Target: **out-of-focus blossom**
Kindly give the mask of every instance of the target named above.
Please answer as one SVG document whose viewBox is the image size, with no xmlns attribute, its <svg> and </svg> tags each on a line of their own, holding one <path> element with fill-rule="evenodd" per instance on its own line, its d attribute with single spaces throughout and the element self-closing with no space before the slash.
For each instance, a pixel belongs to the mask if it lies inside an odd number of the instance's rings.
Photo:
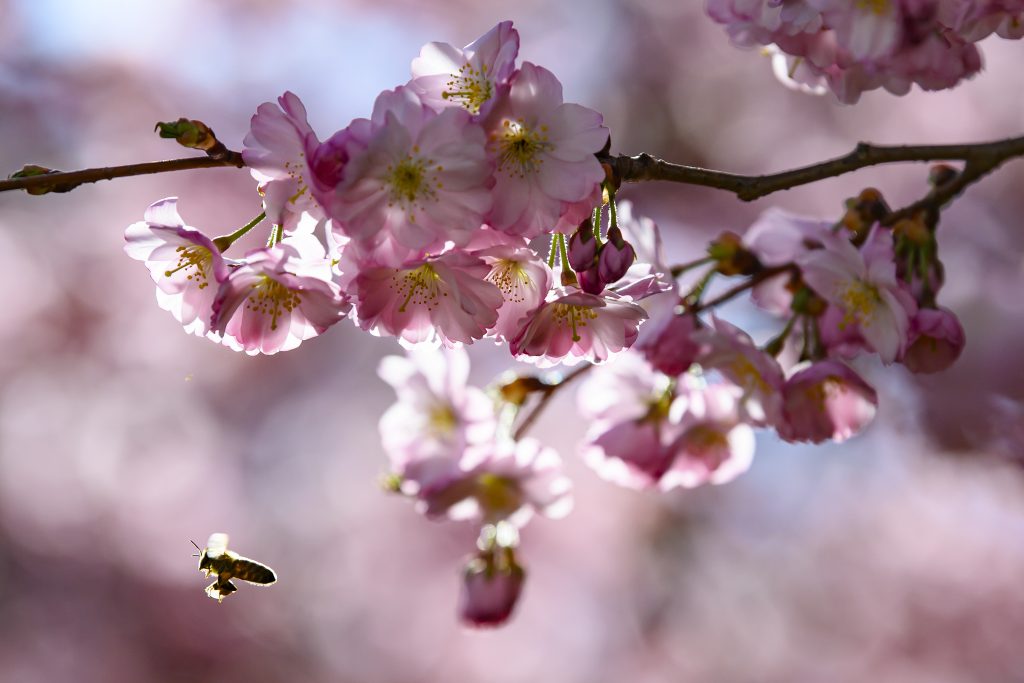
<svg viewBox="0 0 1024 683">
<path fill-rule="evenodd" d="M 410 88 L 401 87 L 381 94 L 377 99 L 370 124 L 355 121 L 349 128 L 349 138 L 345 147 L 348 158 L 342 180 L 328 204 L 337 228 L 365 247 L 372 247 L 391 237 L 408 249 L 439 252 L 449 240 L 462 246 L 482 224 L 484 215 L 491 206 L 490 183 L 491 166 L 485 151 L 485 136 L 481 127 L 472 122 L 468 113 L 461 109 L 449 108 L 438 113 L 424 105 Z"/>
<path fill-rule="evenodd" d="M 438 110 L 451 106 L 460 106 L 473 115 L 486 115 L 512 76 L 519 48 L 519 35 L 509 20 L 500 23 L 461 50 L 446 43 L 434 42 L 426 44 L 412 64 L 412 77 L 409 87 L 419 95 L 426 104 Z"/>
<path fill-rule="evenodd" d="M 473 519 L 489 524 L 506 522 L 516 527 L 523 527 L 535 513 L 554 519 L 564 517 L 572 508 L 571 481 L 562 473 L 561 460 L 556 451 L 532 439 L 523 439 L 517 442 L 507 439 L 492 440 L 480 448 L 465 452 L 460 461 L 462 472 L 456 476 L 421 489 L 417 497 L 425 514 L 431 517 L 445 516 L 451 519 Z"/>
<path fill-rule="evenodd" d="M 498 318 L 490 333 L 502 341 L 510 341 L 518 331 L 525 317 L 542 304 L 552 285 L 552 274 L 550 269 L 530 248 L 508 245 L 500 245 L 473 253 L 490 266 L 490 270 L 485 279 L 495 285 L 501 293 L 503 302 L 498 310 Z"/>
<path fill-rule="evenodd" d="M 474 627 L 496 627 L 506 622 L 510 617 L 520 597 L 525 579 L 525 570 L 517 563 L 513 548 L 495 547 L 481 551 L 469 561 L 463 570 L 461 589 L 458 604 L 458 617 L 463 624 Z"/>
<path fill-rule="evenodd" d="M 223 283 L 212 305 L 211 329 L 250 354 L 270 354 L 295 348 L 303 341 L 320 334 L 347 315 L 350 304 L 335 281 L 330 260 L 326 258 L 323 246 L 312 235 L 303 233 L 287 238 L 275 246 L 252 250 Z"/>
<path fill-rule="evenodd" d="M 713 317 L 711 326 L 696 333 L 696 340 L 703 348 L 698 360 L 706 369 L 715 369 L 742 390 L 741 404 L 747 420 L 753 424 L 761 426 L 777 424 L 781 416 L 783 376 L 782 370 L 775 358 L 758 348 L 745 332 L 723 320 Z"/>
<path fill-rule="evenodd" d="M 877 406 L 877 395 L 874 389 L 845 364 L 834 360 L 825 360 L 813 364 L 799 371 L 788 379 L 783 389 L 784 402 L 783 409 L 784 419 L 778 426 L 778 433 L 784 440 L 818 443 L 828 440 L 842 442 L 860 432 L 874 417 Z"/>
<path fill-rule="evenodd" d="M 177 198 L 171 197 L 154 203 L 146 209 L 143 221 L 130 225 L 125 232 L 125 251 L 130 257 L 144 262 L 157 286 L 156 293 L 159 306 L 168 311 L 184 326 L 187 333 L 205 336 L 210 330 L 209 322 L 213 304 L 220 285 L 228 276 L 228 267 L 219 250 L 207 236 L 185 224 L 177 211 Z"/>
<path fill-rule="evenodd" d="M 905 347 L 910 318 L 916 311 L 916 303 L 897 281 L 891 232 L 879 226 L 874 229 L 860 251 L 849 241 L 839 239 L 830 241 L 824 249 L 813 250 L 800 257 L 799 264 L 805 281 L 820 296 L 840 309 L 844 315 L 840 326 L 857 325 L 863 337 L 886 363 L 893 363 Z"/>
<path fill-rule="evenodd" d="M 313 184 L 310 161 L 320 143 L 308 122 L 306 109 L 299 98 L 291 92 L 284 92 L 276 105 L 268 101 L 260 105 L 252 118 L 250 130 L 244 140 L 243 158 L 264 194 L 267 217 L 274 223 L 292 229 L 303 211 L 312 213 L 319 218 L 323 213 L 311 190 Z"/>
<path fill-rule="evenodd" d="M 493 208 L 487 222 L 497 229 L 513 234 L 532 237 L 553 231 L 571 205 L 591 197 L 604 179 L 605 173 L 595 156 L 608 140 L 608 130 L 602 124 L 602 115 L 576 104 L 563 103 L 561 84 L 550 71 L 527 62 L 511 79 L 509 96 L 498 104 L 488 118 L 488 150 L 496 164 Z"/>
<path fill-rule="evenodd" d="M 753 431 L 741 409 L 742 390 L 730 384 L 713 384 L 685 389 L 671 406 L 669 420 L 677 426 L 678 435 L 669 446 L 672 457 L 671 462 L 658 481 L 662 491 L 678 487 L 691 488 L 705 484 L 723 484 L 748 470 L 752 462 L 755 448 Z"/>
<path fill-rule="evenodd" d="M 871 0 L 850 2 L 849 0 L 806 0 L 808 4 L 821 12 L 823 21 L 835 31 L 838 42 L 849 52 L 852 59 L 856 61 L 865 61 L 885 57 L 893 52 L 902 36 L 904 13 L 901 0 Z"/>
<path fill-rule="evenodd" d="M 595 363 L 603 362 L 618 352 L 630 347 L 636 340 L 640 323 L 648 317 L 640 306 L 610 293 L 598 296 L 581 291 L 572 286 L 551 290 L 545 303 L 529 315 L 510 345 L 511 353 L 521 360 L 532 362 L 542 367 L 563 363 L 572 365 L 584 360 Z"/>
<path fill-rule="evenodd" d="M 657 326 L 653 333 L 639 340 L 635 348 L 640 351 L 652 366 L 666 375 L 675 376 L 683 373 L 695 362 L 702 350 L 702 345 L 693 337 L 698 330 L 696 317 L 688 314 L 681 315 L 671 314 L 659 320 L 651 320 L 644 326 Z"/>
<path fill-rule="evenodd" d="M 504 302 L 501 291 L 486 279 L 491 269 L 482 259 L 461 251 L 451 251 L 436 257 L 414 261 L 397 268 L 383 266 L 363 268 L 355 278 L 353 286 L 357 302 L 357 315 L 360 326 L 374 334 L 396 336 L 407 345 L 438 339 L 448 347 L 458 343 L 469 343 L 484 336 L 497 322 L 499 309 Z"/>
<path fill-rule="evenodd" d="M 956 315 L 947 309 L 921 308 L 911 322 L 907 347 L 899 361 L 914 373 L 931 373 L 943 371 L 952 365 L 959 357 L 966 343 L 964 331 Z"/>
<path fill-rule="evenodd" d="M 1024 36 L 1024 3 L 1019 0 L 938 0 L 938 20 L 966 41 L 975 42 L 981 40 L 994 32 L 1003 38 L 1018 39 Z"/>
<path fill-rule="evenodd" d="M 415 495 L 423 489 L 440 486 L 461 475 L 460 461 L 466 451 L 488 446 L 495 438 L 496 422 L 493 403 L 480 389 L 467 385 L 470 360 L 463 349 L 440 350 L 424 347 L 411 350 L 404 356 L 389 356 L 382 359 L 378 369 L 379 376 L 394 388 L 399 400 L 385 412 L 379 423 L 381 439 L 391 464 L 391 470 L 402 479 L 402 491 Z"/>
</svg>

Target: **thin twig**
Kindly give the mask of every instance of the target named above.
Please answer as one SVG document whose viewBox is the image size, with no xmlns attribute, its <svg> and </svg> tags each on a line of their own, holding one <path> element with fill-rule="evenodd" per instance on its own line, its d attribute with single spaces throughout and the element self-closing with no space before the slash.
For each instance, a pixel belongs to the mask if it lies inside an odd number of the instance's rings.
<svg viewBox="0 0 1024 683">
<path fill-rule="evenodd" d="M 795 169 L 767 175 L 748 176 L 670 163 L 647 154 L 599 157 L 600 161 L 611 166 L 619 180 L 626 182 L 661 180 L 716 188 L 731 192 L 744 201 L 751 201 L 773 193 L 852 172 L 869 166 L 901 162 L 961 161 L 978 164 L 990 171 L 1008 159 L 1024 156 L 1024 136 L 985 143 L 914 146 L 883 146 L 860 142 L 854 150 L 843 156 Z"/>
<path fill-rule="evenodd" d="M 745 291 L 775 276 L 788 271 L 792 272 L 797 267 L 792 262 L 780 265 L 765 268 L 752 275 L 747 279 L 712 299 L 691 307 L 691 313 L 697 313 L 718 306 L 730 300 Z"/>
<path fill-rule="evenodd" d="M 533 409 L 523 420 L 513 433 L 513 438 L 516 440 L 520 439 L 533 424 L 544 410 L 557 391 L 563 388 L 574 380 L 582 375 L 594 366 L 589 364 L 575 369 L 569 373 L 560 381 L 545 388 L 539 400 Z"/>
<path fill-rule="evenodd" d="M 50 173 L 25 177 L 0 180 L 0 192 L 14 190 L 23 190 L 66 186 L 70 189 L 78 185 L 117 178 L 193 169 L 223 167 L 229 166 L 241 168 L 245 166 L 240 153 L 229 150 L 224 156 L 218 158 L 206 157 L 196 157 L 101 168 L 92 168 L 78 171 Z"/>
</svg>

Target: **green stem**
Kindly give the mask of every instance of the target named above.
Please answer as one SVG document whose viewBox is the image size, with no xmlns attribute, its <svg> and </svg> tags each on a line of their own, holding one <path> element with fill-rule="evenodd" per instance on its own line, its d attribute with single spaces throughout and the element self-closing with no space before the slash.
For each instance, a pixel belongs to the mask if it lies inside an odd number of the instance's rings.
<svg viewBox="0 0 1024 683">
<path fill-rule="evenodd" d="M 549 250 L 548 264 L 549 268 L 554 268 L 558 246 L 557 248 L 558 238 L 562 235 L 558 234 L 553 234 L 551 238 L 550 251 Z"/>
<path fill-rule="evenodd" d="M 222 252 L 226 251 L 233 243 L 246 234 L 266 218 L 266 213 L 262 212 L 244 226 L 226 236 L 216 237 L 213 241 L 216 247 Z"/>
<path fill-rule="evenodd" d="M 565 238 L 563 234 L 557 234 L 562 273 L 566 272 L 573 273 L 571 266 L 569 264 L 566 242 Z"/>
<path fill-rule="evenodd" d="M 600 250 L 602 243 L 601 234 L 602 212 L 603 207 L 602 204 L 598 204 L 598 206 L 594 209 L 592 221 L 594 238 Z"/>
</svg>

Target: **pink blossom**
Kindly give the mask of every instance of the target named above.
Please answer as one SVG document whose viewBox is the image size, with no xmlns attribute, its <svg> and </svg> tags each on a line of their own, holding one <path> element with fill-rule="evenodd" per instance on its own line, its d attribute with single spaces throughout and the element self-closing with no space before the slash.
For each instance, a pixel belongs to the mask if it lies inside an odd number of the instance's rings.
<svg viewBox="0 0 1024 683">
<path fill-rule="evenodd" d="M 576 104 L 563 103 L 561 85 L 550 71 L 525 62 L 522 69 L 513 76 L 508 97 L 498 104 L 488 118 L 488 151 L 496 161 L 494 200 L 488 223 L 497 229 L 513 234 L 532 237 L 552 231 L 572 206 L 594 195 L 606 175 L 594 155 L 602 149 L 609 135 L 599 113 Z"/>
<path fill-rule="evenodd" d="M 947 309 L 922 308 L 917 312 L 911 323 L 907 346 L 900 361 L 911 371 L 917 373 L 933 373 L 948 369 L 959 357 L 965 344 L 965 337 L 963 329 L 956 315 Z"/>
<path fill-rule="evenodd" d="M 552 285 L 552 274 L 550 269 L 530 248 L 508 245 L 499 245 L 473 253 L 490 265 L 490 271 L 485 278 L 499 289 L 504 300 L 498 311 L 498 319 L 489 334 L 504 341 L 510 341 L 518 331 L 525 317 L 542 304 Z"/>
<path fill-rule="evenodd" d="M 663 317 L 659 320 L 652 319 L 644 327 L 655 326 L 653 334 L 640 339 L 635 346 L 644 356 L 652 366 L 666 375 L 675 376 L 683 373 L 696 361 L 702 350 L 702 345 L 694 338 L 698 328 L 696 316 L 684 314 L 680 315 L 672 314 Z"/>
<path fill-rule="evenodd" d="M 464 453 L 460 464 L 462 471 L 460 475 L 422 489 L 418 495 L 422 511 L 429 517 L 445 516 L 451 519 L 472 519 L 491 524 L 506 522 L 516 527 L 523 527 L 535 513 L 554 519 L 564 517 L 572 508 L 571 481 L 562 473 L 561 460 L 556 452 L 532 439 L 525 439 L 515 442 L 508 439 L 496 439 L 481 448 Z"/>
<path fill-rule="evenodd" d="M 860 251 L 846 240 L 835 240 L 828 243 L 825 248 L 808 252 L 798 260 L 805 281 L 820 296 L 840 309 L 844 315 L 840 326 L 857 325 L 863 337 L 886 363 L 892 363 L 904 349 L 910 320 L 917 307 L 909 294 L 902 289 L 897 280 L 891 231 L 876 226 Z"/>
<path fill-rule="evenodd" d="M 806 0 L 810 5 L 822 13 L 823 21 L 835 31 L 839 43 L 855 61 L 866 61 L 882 58 L 892 53 L 897 47 L 902 37 L 902 26 L 905 18 L 901 0 L 863 0 L 852 3 L 848 0 Z"/>
<path fill-rule="evenodd" d="M 431 348 L 418 348 L 407 352 L 406 356 L 390 356 L 383 358 L 377 370 L 380 377 L 394 388 L 399 400 L 385 412 L 379 424 L 383 446 L 390 459 L 392 471 L 402 477 L 402 491 L 415 496 L 420 490 L 442 486 L 462 475 L 460 461 L 466 451 L 487 446 L 495 437 L 496 421 L 493 403 L 482 390 L 467 384 L 469 369 L 468 355 L 461 349 L 438 350 Z"/>
<path fill-rule="evenodd" d="M 1004 38 L 1019 39 L 1024 31 L 1024 3 L 1019 0 L 938 0 L 938 20 L 966 41 L 976 42 L 995 32 Z"/>
<path fill-rule="evenodd" d="M 877 406 L 877 396 L 876 391 L 846 365 L 835 360 L 823 360 L 803 369 L 788 379 L 783 389 L 784 401 L 784 421 L 778 425 L 778 434 L 786 441 L 802 441 L 818 443 L 828 440 L 841 442 L 860 432 L 874 417 Z"/>
<path fill-rule="evenodd" d="M 208 237 L 183 222 L 176 209 L 177 198 L 171 197 L 154 203 L 146 209 L 143 221 L 130 225 L 125 232 L 125 251 L 130 257 L 144 262 L 157 286 L 156 290 L 158 305 L 171 313 L 184 327 L 187 333 L 203 336 L 208 334 L 213 302 L 220 285 L 228 276 L 228 267 L 219 250 Z"/>
<path fill-rule="evenodd" d="M 695 387 L 681 393 L 670 409 L 670 421 L 676 424 L 678 435 L 669 446 L 672 456 L 671 464 L 659 479 L 659 488 L 669 490 L 676 487 L 691 488 L 705 484 L 723 484 L 748 470 L 752 462 L 755 448 L 753 432 L 740 409 L 742 392 L 738 387 L 725 384 L 714 384 L 703 387 Z"/>
<path fill-rule="evenodd" d="M 461 589 L 458 604 L 458 617 L 463 624 L 474 627 L 494 627 L 505 623 L 510 617 L 520 597 L 525 579 L 525 571 L 516 561 L 513 548 L 495 547 L 480 552 L 469 561 L 463 571 Z"/>
<path fill-rule="evenodd" d="M 270 354 L 295 348 L 303 341 L 322 333 L 329 327 L 345 317 L 350 305 L 334 280 L 330 262 L 318 240 L 310 234 L 304 233 L 287 238 L 275 246 L 252 250 L 223 283 L 212 305 L 211 328 L 250 354 Z"/>
<path fill-rule="evenodd" d="M 484 336 L 498 321 L 498 310 L 504 302 L 500 289 L 485 279 L 492 269 L 480 258 L 461 251 L 452 251 L 438 256 L 409 262 L 400 267 L 373 266 L 362 269 L 352 282 L 357 302 L 357 314 L 360 326 L 379 336 L 385 335 L 398 336 L 404 343 L 411 344 L 430 341 L 436 338 L 449 347 L 457 343 L 469 343 Z"/>
<path fill-rule="evenodd" d="M 766 45 L 776 42 L 780 36 L 795 35 L 801 33 L 818 31 L 822 23 L 819 12 L 811 6 L 807 0 L 707 0 L 706 7 L 708 14 L 716 21 L 726 25 L 726 30 L 735 43 L 742 46 Z"/>
<path fill-rule="evenodd" d="M 509 20 L 500 23 L 461 50 L 446 43 L 431 42 L 423 47 L 419 55 L 412 63 L 412 79 L 408 87 L 417 93 L 427 105 L 437 110 L 452 106 L 460 106 L 473 115 L 486 115 L 513 73 L 519 48 L 519 35 Z"/>
<path fill-rule="evenodd" d="M 268 102 L 261 104 L 252 118 L 250 131 L 244 139 L 243 159 L 260 185 L 265 198 L 267 216 L 276 224 L 285 226 L 290 230 L 302 211 L 309 211 L 319 218 L 323 214 L 311 191 L 312 177 L 309 161 L 320 143 L 308 122 L 305 108 L 298 96 L 287 91 L 278 100 L 278 105 Z"/>
<path fill-rule="evenodd" d="M 337 228 L 365 248 L 373 248 L 390 237 L 405 248 L 423 253 L 441 251 L 449 240 L 463 246 L 483 222 L 484 215 L 491 206 L 491 166 L 485 151 L 485 134 L 463 109 L 448 108 L 438 114 L 422 103 L 410 89 L 402 87 L 381 94 L 376 101 L 371 122 L 353 121 L 344 150 L 348 158 L 343 178 L 328 203 Z"/>
<path fill-rule="evenodd" d="M 631 346 L 636 340 L 640 323 L 648 317 L 640 306 L 611 293 L 598 296 L 583 292 L 574 287 L 554 289 L 549 293 L 546 302 L 529 315 L 510 344 L 510 350 L 518 359 L 532 362 L 541 367 L 551 366 L 561 362 L 572 365 L 584 360 L 594 363 L 603 362 L 618 352 Z"/>
<path fill-rule="evenodd" d="M 695 340 L 704 346 L 703 352 L 697 359 L 704 368 L 716 370 L 741 389 L 741 402 L 746 420 L 759 426 L 776 424 L 781 417 L 783 376 L 782 370 L 775 358 L 758 348 L 745 332 L 723 320 L 713 316 L 711 327 L 695 333 Z"/>
</svg>

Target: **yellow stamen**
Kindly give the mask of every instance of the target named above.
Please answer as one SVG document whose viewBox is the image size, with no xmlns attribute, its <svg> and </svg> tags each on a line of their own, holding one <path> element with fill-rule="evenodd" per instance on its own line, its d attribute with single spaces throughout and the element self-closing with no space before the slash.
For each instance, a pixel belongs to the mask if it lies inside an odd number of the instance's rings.
<svg viewBox="0 0 1024 683">
<path fill-rule="evenodd" d="M 291 290 L 273 278 L 264 275 L 251 289 L 248 297 L 247 308 L 258 314 L 271 316 L 271 330 L 277 330 L 278 320 L 282 315 L 282 311 L 292 312 L 301 302 L 301 296 L 299 292 Z"/>
<path fill-rule="evenodd" d="M 165 271 L 164 276 L 168 278 L 179 271 L 195 268 L 195 272 L 188 274 L 186 280 L 192 281 L 201 289 L 205 289 L 208 285 L 208 278 L 212 265 L 212 253 L 204 247 L 197 245 L 191 246 L 178 246 L 175 250 L 179 257 L 175 268 Z"/>
</svg>

